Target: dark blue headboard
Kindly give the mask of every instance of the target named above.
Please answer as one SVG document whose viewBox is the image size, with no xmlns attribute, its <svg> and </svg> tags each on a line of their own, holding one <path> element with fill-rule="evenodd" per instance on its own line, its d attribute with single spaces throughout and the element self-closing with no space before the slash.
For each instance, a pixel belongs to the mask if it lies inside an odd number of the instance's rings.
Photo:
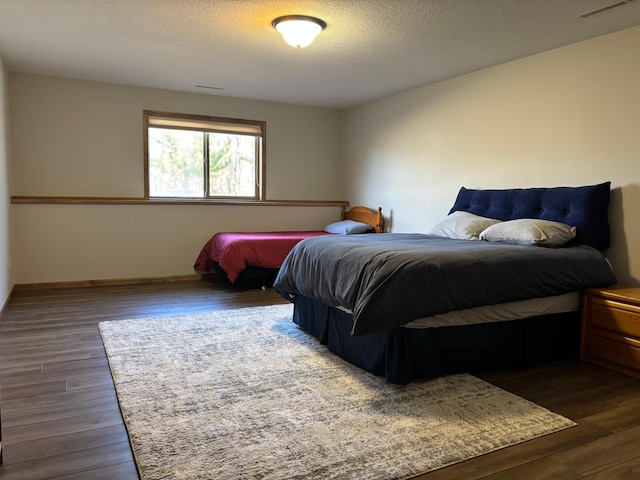
<svg viewBox="0 0 640 480">
<path fill-rule="evenodd" d="M 610 232 L 608 220 L 608 209 L 610 194 L 610 181 L 596 185 L 576 187 L 533 188 L 521 189 L 495 190 L 475 190 L 462 187 L 452 208 L 449 213 L 456 211 L 465 211 L 481 216 L 503 220 L 509 220 L 525 218 L 537 218 L 561 222 L 577 228 L 576 241 L 604 251 L 610 246 Z"/>
</svg>

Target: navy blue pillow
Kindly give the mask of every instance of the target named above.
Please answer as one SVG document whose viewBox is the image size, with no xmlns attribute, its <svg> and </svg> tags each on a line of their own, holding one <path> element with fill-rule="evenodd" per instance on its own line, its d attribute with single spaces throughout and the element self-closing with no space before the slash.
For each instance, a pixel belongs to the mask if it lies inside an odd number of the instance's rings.
<svg viewBox="0 0 640 480">
<path fill-rule="evenodd" d="M 560 222 L 577 227 L 576 241 L 593 247 L 599 250 L 606 250 L 610 245 L 610 232 L 608 220 L 608 210 L 611 182 L 605 182 L 597 185 L 574 187 L 533 188 L 498 190 L 478 190 L 461 188 L 454 204 L 449 213 L 456 211 L 465 211 L 478 215 L 505 221 L 524 218 L 537 218 Z"/>
</svg>

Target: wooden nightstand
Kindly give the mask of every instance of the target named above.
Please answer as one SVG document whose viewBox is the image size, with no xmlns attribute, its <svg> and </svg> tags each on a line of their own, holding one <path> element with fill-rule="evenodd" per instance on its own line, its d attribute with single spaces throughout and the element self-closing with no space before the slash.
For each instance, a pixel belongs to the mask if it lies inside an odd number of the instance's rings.
<svg viewBox="0 0 640 480">
<path fill-rule="evenodd" d="M 624 286 L 616 286 L 600 289 L 589 289 L 585 291 L 583 299 L 582 316 L 582 328 L 581 359 L 609 368 L 634 377 L 640 378 L 640 288 Z"/>
</svg>

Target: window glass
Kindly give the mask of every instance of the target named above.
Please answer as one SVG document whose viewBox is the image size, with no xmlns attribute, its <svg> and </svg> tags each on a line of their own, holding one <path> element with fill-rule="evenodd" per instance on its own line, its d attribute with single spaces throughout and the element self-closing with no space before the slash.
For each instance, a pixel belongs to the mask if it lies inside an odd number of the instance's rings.
<svg viewBox="0 0 640 480">
<path fill-rule="evenodd" d="M 203 142 L 203 132 L 189 131 L 149 127 L 148 132 L 148 138 L 149 164 L 148 168 L 149 180 L 149 196 L 154 197 L 205 197 L 204 180 L 203 157 L 204 153 Z"/>
<path fill-rule="evenodd" d="M 253 196 L 255 192 L 255 181 L 257 144 L 255 138 L 249 136 L 218 133 L 210 133 L 208 137 L 209 153 L 209 173 L 210 195 L 214 196 L 243 197 Z"/>
</svg>

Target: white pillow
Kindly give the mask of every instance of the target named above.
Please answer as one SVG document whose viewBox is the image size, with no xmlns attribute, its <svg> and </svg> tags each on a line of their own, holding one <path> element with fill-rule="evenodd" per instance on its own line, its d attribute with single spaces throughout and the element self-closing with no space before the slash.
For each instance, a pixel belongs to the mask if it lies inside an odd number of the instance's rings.
<svg viewBox="0 0 640 480">
<path fill-rule="evenodd" d="M 367 224 L 361 222 L 357 222 L 352 220 L 342 220 L 344 221 L 337 222 L 327 225 L 324 229 L 325 232 L 336 234 L 354 234 L 365 233 L 373 230 L 373 227 Z"/>
<path fill-rule="evenodd" d="M 518 219 L 516 220 L 506 221 L 489 227 L 480 233 L 480 239 L 488 241 L 524 245 L 537 245 L 551 247 L 561 246 L 576 237 L 576 227 L 570 226 L 559 222 L 537 219 Z"/>
<path fill-rule="evenodd" d="M 456 211 L 447 216 L 446 218 L 435 225 L 426 233 L 430 235 L 443 238 L 474 240 L 479 240 L 479 236 L 481 232 L 490 226 L 499 223 L 499 220 L 483 217 L 468 212 L 460 211 Z"/>
</svg>

